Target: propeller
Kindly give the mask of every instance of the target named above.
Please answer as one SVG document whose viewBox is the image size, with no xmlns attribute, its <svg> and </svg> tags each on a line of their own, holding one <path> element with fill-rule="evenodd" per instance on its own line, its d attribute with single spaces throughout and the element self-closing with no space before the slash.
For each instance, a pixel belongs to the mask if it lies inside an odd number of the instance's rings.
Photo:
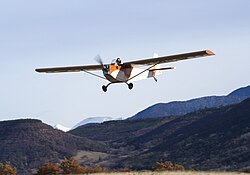
<svg viewBox="0 0 250 175">
<path fill-rule="evenodd" d="M 99 63 L 99 64 L 103 66 L 103 62 L 101 56 L 99 54 L 95 56 L 94 59 L 95 61 Z"/>
</svg>

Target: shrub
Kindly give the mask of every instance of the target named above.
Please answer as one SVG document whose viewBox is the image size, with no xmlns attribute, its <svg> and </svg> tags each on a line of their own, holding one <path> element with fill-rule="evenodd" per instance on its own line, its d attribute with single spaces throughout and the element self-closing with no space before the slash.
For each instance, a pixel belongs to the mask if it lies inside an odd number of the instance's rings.
<svg viewBox="0 0 250 175">
<path fill-rule="evenodd" d="M 11 166 L 10 163 L 11 162 L 7 162 L 4 164 L 0 163 L 0 174 L 3 175 L 16 175 L 16 168 Z"/>
<path fill-rule="evenodd" d="M 62 173 L 65 174 L 78 174 L 82 173 L 83 169 L 83 167 L 81 167 L 77 161 L 72 158 L 63 158 L 65 159 L 61 162 L 60 167 L 62 169 Z"/>
<path fill-rule="evenodd" d="M 170 161 L 167 161 L 163 162 L 156 162 L 155 167 L 154 165 L 154 170 L 159 171 L 183 171 L 185 170 L 184 166 L 177 164 L 173 163 Z"/>
<path fill-rule="evenodd" d="M 47 175 L 66 174 L 86 174 L 95 173 L 108 172 L 106 168 L 101 167 L 100 165 L 90 166 L 81 166 L 77 161 L 72 158 L 64 158 L 64 160 L 59 165 L 51 163 L 46 163 L 39 167 L 36 175 Z M 0 174 L 1 175 L 1 172 Z"/>
<path fill-rule="evenodd" d="M 114 169 L 113 172 L 132 172 L 133 170 L 127 167 L 122 167 L 124 168 Z"/>
<path fill-rule="evenodd" d="M 38 168 L 37 174 L 35 175 L 55 175 L 60 174 L 61 170 L 60 172 L 60 168 L 59 165 L 52 163 L 46 163 L 44 164 Z"/>
<path fill-rule="evenodd" d="M 92 167 L 90 166 L 83 166 L 82 168 L 82 172 L 81 173 L 87 174 L 91 173 L 95 173 L 108 172 L 106 168 L 101 167 L 100 165 L 97 165 Z"/>
</svg>

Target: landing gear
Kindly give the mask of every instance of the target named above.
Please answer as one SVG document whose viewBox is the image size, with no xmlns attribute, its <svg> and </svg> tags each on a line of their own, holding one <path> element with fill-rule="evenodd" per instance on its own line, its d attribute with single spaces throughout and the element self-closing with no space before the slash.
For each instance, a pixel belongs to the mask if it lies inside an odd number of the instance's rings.
<svg viewBox="0 0 250 175">
<path fill-rule="evenodd" d="M 102 86 L 102 90 L 105 92 L 107 92 L 107 89 L 109 85 L 113 84 L 114 83 L 110 83 L 106 85 L 104 85 Z M 127 87 L 131 90 L 133 88 L 133 84 L 131 83 L 124 82 L 129 86 Z"/>
<path fill-rule="evenodd" d="M 107 92 L 107 86 L 103 85 L 102 88 L 103 91 L 106 92 Z"/>
<path fill-rule="evenodd" d="M 133 88 L 133 84 L 131 83 L 130 84 L 129 82 L 128 87 L 130 90 Z"/>
<path fill-rule="evenodd" d="M 114 84 L 112 82 L 106 85 L 107 86 L 103 85 L 102 87 L 102 90 L 105 92 L 107 92 L 107 89 L 109 85 Z"/>
</svg>

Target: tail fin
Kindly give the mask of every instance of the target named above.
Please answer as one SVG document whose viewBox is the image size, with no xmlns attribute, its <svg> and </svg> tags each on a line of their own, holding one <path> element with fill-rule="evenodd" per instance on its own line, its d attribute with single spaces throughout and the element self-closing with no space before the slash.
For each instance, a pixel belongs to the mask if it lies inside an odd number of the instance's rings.
<svg viewBox="0 0 250 175">
<path fill-rule="evenodd" d="M 162 74 L 161 68 L 160 64 L 158 64 L 154 66 L 149 70 L 148 79 L 150 76 L 151 78 L 152 76 L 157 83 L 156 75 L 158 75 Z"/>
<path fill-rule="evenodd" d="M 158 64 L 156 65 L 153 67 L 152 67 L 151 71 L 152 69 L 152 77 L 155 77 L 157 75 L 163 74 L 162 73 L 161 69 L 160 71 L 161 66 L 162 65 Z M 153 56 L 153 58 L 158 58 L 159 57 L 158 53 L 154 53 Z"/>
<path fill-rule="evenodd" d="M 158 58 L 159 57 L 158 53 L 154 53 L 153 56 L 153 58 Z"/>
</svg>

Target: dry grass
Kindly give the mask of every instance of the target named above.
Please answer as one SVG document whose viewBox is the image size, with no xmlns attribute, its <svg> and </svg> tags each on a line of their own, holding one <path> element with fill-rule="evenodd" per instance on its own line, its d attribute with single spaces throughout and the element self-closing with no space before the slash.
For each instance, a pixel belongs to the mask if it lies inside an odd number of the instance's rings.
<svg viewBox="0 0 250 175">
<path fill-rule="evenodd" d="M 83 164 L 89 162 L 94 162 L 94 163 L 99 161 L 99 159 L 105 159 L 108 155 L 108 154 L 100 152 L 88 151 L 78 151 L 77 155 L 74 157 L 72 157 L 76 160 L 81 164 Z"/>
<path fill-rule="evenodd" d="M 92 175 L 250 175 L 247 173 L 231 172 L 205 172 L 189 171 L 184 171 L 182 172 L 124 172 L 124 173 L 122 172 L 118 173 L 120 172 L 114 173 L 98 173 Z"/>
</svg>

